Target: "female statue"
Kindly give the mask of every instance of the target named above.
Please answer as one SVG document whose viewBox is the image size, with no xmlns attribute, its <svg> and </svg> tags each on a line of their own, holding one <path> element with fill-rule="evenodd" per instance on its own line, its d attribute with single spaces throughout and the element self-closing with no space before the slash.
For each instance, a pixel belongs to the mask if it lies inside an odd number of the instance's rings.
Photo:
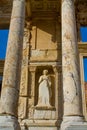
<svg viewBox="0 0 87 130">
<path fill-rule="evenodd" d="M 44 75 L 40 76 L 38 83 L 39 81 L 39 91 L 38 98 L 38 102 L 37 106 L 39 106 L 43 107 L 43 106 L 47 107 L 51 107 L 50 103 L 50 99 L 52 95 L 51 88 L 51 83 L 50 76 L 48 74 L 48 70 L 43 70 L 43 74 Z"/>
</svg>

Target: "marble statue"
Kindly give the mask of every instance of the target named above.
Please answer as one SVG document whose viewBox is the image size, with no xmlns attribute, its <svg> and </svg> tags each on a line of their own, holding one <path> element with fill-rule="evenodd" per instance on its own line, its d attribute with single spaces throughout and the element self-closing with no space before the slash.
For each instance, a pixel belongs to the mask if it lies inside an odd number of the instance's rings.
<svg viewBox="0 0 87 130">
<path fill-rule="evenodd" d="M 51 80 L 49 75 L 48 74 L 48 70 L 43 70 L 43 74 L 44 75 L 40 76 L 38 83 L 39 81 L 39 88 L 38 101 L 37 106 L 47 107 L 51 107 L 50 103 L 50 99 L 52 95 L 51 86 Z"/>
</svg>

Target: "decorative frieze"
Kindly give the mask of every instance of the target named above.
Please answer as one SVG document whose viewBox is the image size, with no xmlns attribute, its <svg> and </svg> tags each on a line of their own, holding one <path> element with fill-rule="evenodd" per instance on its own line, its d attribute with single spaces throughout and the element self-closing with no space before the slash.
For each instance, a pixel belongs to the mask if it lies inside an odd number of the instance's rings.
<svg viewBox="0 0 87 130">
<path fill-rule="evenodd" d="M 58 12 L 60 7 L 59 5 L 60 1 L 52 0 L 51 1 L 47 0 L 32 0 L 31 3 L 32 8 L 32 12 L 37 11 L 54 11 Z"/>
</svg>

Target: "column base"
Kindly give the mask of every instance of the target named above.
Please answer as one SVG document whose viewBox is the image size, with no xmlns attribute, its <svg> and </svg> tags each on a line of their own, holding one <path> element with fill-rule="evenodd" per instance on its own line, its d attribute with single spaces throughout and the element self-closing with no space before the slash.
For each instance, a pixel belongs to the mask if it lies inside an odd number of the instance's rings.
<svg viewBox="0 0 87 130">
<path fill-rule="evenodd" d="M 0 130 L 21 130 L 20 126 L 16 117 L 10 116 L 5 116 L 1 115 L 3 116 L 0 115 Z"/>
<path fill-rule="evenodd" d="M 75 123 L 69 126 L 66 130 L 87 130 L 87 122 L 78 122 L 80 123 Z"/>
<path fill-rule="evenodd" d="M 87 130 L 87 124 L 85 121 L 84 123 L 84 118 L 79 116 L 69 116 L 71 117 L 68 116 L 66 117 L 65 118 L 64 116 L 63 121 L 61 125 L 60 130 L 79 130 L 77 129 L 82 130 Z"/>
</svg>

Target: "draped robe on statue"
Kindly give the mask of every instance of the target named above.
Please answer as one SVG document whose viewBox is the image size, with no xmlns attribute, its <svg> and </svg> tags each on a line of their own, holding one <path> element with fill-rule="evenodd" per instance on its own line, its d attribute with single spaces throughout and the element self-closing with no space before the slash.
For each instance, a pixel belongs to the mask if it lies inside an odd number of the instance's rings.
<svg viewBox="0 0 87 130">
<path fill-rule="evenodd" d="M 42 75 L 41 77 L 40 75 L 39 82 L 39 89 L 38 102 L 37 106 L 46 106 L 50 107 L 51 106 L 50 103 L 50 98 L 52 94 L 50 93 L 52 93 L 51 90 L 51 81 L 49 76 L 47 75 Z"/>
</svg>

